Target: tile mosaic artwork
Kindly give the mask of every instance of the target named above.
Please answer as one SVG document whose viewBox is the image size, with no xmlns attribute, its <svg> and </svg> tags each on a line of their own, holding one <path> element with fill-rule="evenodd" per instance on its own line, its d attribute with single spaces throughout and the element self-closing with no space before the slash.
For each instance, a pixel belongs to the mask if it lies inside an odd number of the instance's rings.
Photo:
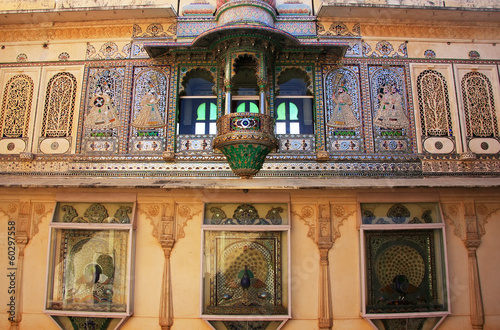
<svg viewBox="0 0 500 330">
<path fill-rule="evenodd" d="M 257 62 L 258 77 L 266 77 L 269 114 L 275 116 L 277 82 L 285 71 L 292 68 L 304 71 L 308 79 L 307 92 L 313 97 L 314 134 L 306 136 L 280 136 L 279 148 L 271 152 L 267 159 L 274 163 L 262 169 L 263 175 L 282 175 L 274 172 L 286 167 L 273 162 L 284 161 L 304 170 L 306 176 L 315 172 L 300 162 L 319 160 L 314 156 L 323 153 L 323 160 L 356 159 L 350 166 L 329 168 L 330 174 L 351 173 L 350 168 L 362 168 L 379 173 L 386 171 L 385 156 L 417 158 L 417 136 L 426 157 L 438 155 L 452 158 L 438 166 L 433 159 L 426 159 L 413 173 L 419 176 L 422 170 L 442 172 L 447 168 L 460 168 L 459 172 L 467 172 L 471 168 L 481 167 L 487 173 L 495 170 L 497 162 L 492 160 L 482 167 L 477 164 L 463 165 L 458 158 L 460 127 L 453 127 L 449 89 L 455 84 L 436 70 L 426 70 L 416 77 L 414 87 L 411 82 L 410 63 L 427 63 L 493 64 L 482 59 L 476 50 L 470 50 L 468 60 L 440 60 L 433 49 L 425 50 L 421 59 L 409 59 L 407 43 L 402 40 L 361 40 L 361 23 L 321 20 L 314 22 L 303 12 L 275 18 L 267 15 L 260 16 L 265 25 L 273 25 L 307 43 L 310 36 L 319 36 L 316 42 L 348 40 L 346 56 L 340 64 L 326 56 L 302 55 L 293 47 L 270 58 L 262 52 Z M 214 51 L 200 50 L 157 60 L 148 59 L 144 44 L 153 40 L 171 40 L 176 36 L 185 43 L 217 25 L 216 17 L 194 14 L 180 17 L 178 22 L 142 23 L 133 25 L 132 41 L 87 42 L 82 101 L 70 108 L 80 109 L 76 127 L 71 127 L 73 113 L 64 108 L 49 107 L 40 111 L 40 135 L 33 142 L 28 135 L 33 131 L 30 86 L 21 87 L 21 76 L 5 82 L 2 102 L 0 152 L 8 157 L 19 156 L 21 152 L 33 152 L 41 157 L 39 165 L 45 171 L 51 167 L 68 169 L 76 163 L 43 160 L 55 154 L 69 155 L 71 151 L 93 163 L 92 157 L 136 157 L 142 155 L 159 160 L 165 157 L 172 161 L 177 157 L 184 162 L 222 161 L 225 157 L 212 146 L 214 135 L 177 135 L 179 114 L 180 94 L 184 92 L 184 81 L 190 72 L 203 68 L 213 79 L 218 116 L 223 112 L 225 93 L 221 76 L 225 66 Z M 489 76 L 472 71 L 463 77 L 459 90 L 463 106 L 467 148 L 478 154 L 493 157 L 500 142 L 492 82 Z M 75 102 L 74 81 L 69 74 L 62 73 L 68 82 L 52 82 L 52 90 L 43 91 L 50 104 Z M 233 7 L 220 17 L 218 24 L 246 19 L 237 7 Z M 14 112 L 8 107 L 15 93 L 24 106 Z M 58 61 L 73 65 L 69 52 L 59 52 Z M 354 165 L 363 163 L 365 156 L 373 157 L 378 166 Z M 246 56 L 247 50 L 230 53 L 236 62 Z M 29 58 L 23 53 L 18 55 L 19 66 Z M 275 65 L 273 77 L 264 71 L 270 65 Z M 183 165 L 173 171 L 173 175 L 184 175 Z M 140 170 L 153 171 L 147 167 L 139 165 Z M 75 166 L 76 171 L 92 170 Z M 57 122 L 47 119 L 56 117 L 61 119 Z M 413 104 L 414 94 L 419 103 Z M 76 135 L 76 143 L 69 138 Z M 251 38 L 240 43 L 251 43 Z"/>
</svg>

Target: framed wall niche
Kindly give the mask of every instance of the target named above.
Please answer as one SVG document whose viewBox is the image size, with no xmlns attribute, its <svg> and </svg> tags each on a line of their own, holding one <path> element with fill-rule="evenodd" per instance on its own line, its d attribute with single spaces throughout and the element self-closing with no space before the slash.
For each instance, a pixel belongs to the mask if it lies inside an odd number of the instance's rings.
<svg viewBox="0 0 500 330">
<path fill-rule="evenodd" d="M 48 261 L 47 287 L 44 312 L 51 316 L 61 329 L 118 329 L 133 313 L 133 282 L 134 256 L 136 196 L 131 194 L 102 195 L 98 194 L 86 195 L 79 194 L 73 195 L 58 196 L 50 225 Z"/>
<path fill-rule="evenodd" d="M 376 202 L 370 201 L 360 202 L 361 225 L 360 230 L 362 277 L 362 316 L 378 329 L 436 329 L 450 312 L 445 231 L 445 227 L 439 203 L 435 201 Z"/>
<path fill-rule="evenodd" d="M 289 241 L 290 237 L 289 206 L 288 202 L 267 203 L 256 202 L 234 203 L 211 203 L 205 203 L 202 231 L 202 272 L 201 317 L 216 330 L 233 329 L 279 329 L 291 317 L 290 306 L 290 246 Z"/>
</svg>

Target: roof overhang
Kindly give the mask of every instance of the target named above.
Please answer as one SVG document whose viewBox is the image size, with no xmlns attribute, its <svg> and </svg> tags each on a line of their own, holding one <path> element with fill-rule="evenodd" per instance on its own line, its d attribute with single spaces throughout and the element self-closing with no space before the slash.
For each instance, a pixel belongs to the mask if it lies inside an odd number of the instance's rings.
<svg viewBox="0 0 500 330">
<path fill-rule="evenodd" d="M 118 177 L 100 176 L 96 174 L 92 176 L 62 176 L 52 175 L 48 176 L 38 175 L 34 176 L 6 175 L 1 175 L 0 188 L 78 188 L 82 189 L 90 188 L 157 189 L 227 189 L 231 190 L 242 189 L 263 189 L 267 190 L 274 189 L 336 189 L 340 190 L 359 189 L 367 190 L 404 188 L 411 189 L 419 188 L 486 189 L 500 189 L 500 179 L 491 177 L 473 177 L 451 176 L 420 178 L 404 178 L 384 177 L 376 178 L 368 177 L 362 178 L 322 177 L 255 177 L 250 180 L 243 180 L 239 178 L 221 177 L 214 178 L 210 177 L 199 178 L 187 177 L 160 177 L 136 176 Z"/>
<path fill-rule="evenodd" d="M 289 33 L 275 28 L 260 25 L 244 24 L 237 24 L 218 27 L 208 30 L 201 34 L 190 42 L 179 43 L 173 42 L 148 42 L 143 45 L 145 49 L 151 58 L 156 58 L 166 54 L 172 51 L 195 50 L 193 49 L 211 51 L 220 43 L 225 41 L 246 38 L 253 38 L 267 41 L 270 45 L 274 45 L 277 51 L 289 49 L 302 49 L 306 51 L 327 52 L 335 56 L 342 57 L 344 56 L 349 44 L 348 40 L 316 41 L 302 41 Z"/>
<path fill-rule="evenodd" d="M 453 21 L 460 22 L 483 22 L 500 23 L 500 9 L 490 8 L 470 8 L 448 7 L 426 6 L 375 5 L 373 4 L 344 4 L 323 2 L 317 11 L 317 16 L 322 18 L 327 17 L 350 18 L 379 19 L 418 20 Z"/>
<path fill-rule="evenodd" d="M 177 16 L 174 8 L 170 5 L 160 7 L 156 6 L 129 6 L 125 7 L 121 6 L 89 7 L 81 7 L 62 9 L 47 9 L 8 11 L 0 11 L 0 25 L 19 24 L 36 24 L 52 22 L 69 22 L 114 20 L 154 18 L 173 18 Z"/>
</svg>

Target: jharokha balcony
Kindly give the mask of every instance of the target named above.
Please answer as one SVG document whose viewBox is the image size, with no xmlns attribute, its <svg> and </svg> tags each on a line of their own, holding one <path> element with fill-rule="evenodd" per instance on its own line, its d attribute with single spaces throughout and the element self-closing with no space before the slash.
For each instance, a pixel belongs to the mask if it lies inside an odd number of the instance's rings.
<svg viewBox="0 0 500 330">
<path fill-rule="evenodd" d="M 274 134 L 274 118 L 266 114 L 256 113 L 243 112 L 239 113 L 232 113 L 221 116 L 217 121 L 217 136 L 214 142 L 214 147 L 218 149 L 225 155 L 230 166 L 234 173 L 242 178 L 248 179 L 257 173 L 261 168 L 268 153 L 278 147 L 278 141 Z"/>
</svg>

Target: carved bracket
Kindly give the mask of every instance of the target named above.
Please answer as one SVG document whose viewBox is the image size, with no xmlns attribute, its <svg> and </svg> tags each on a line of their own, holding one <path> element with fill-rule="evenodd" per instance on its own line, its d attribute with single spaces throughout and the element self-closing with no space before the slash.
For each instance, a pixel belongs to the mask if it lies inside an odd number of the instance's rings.
<svg viewBox="0 0 500 330">
<path fill-rule="evenodd" d="M 443 210 L 444 216 L 454 227 L 454 234 L 463 241 L 468 253 L 469 296 L 470 298 L 470 318 L 471 324 L 474 329 L 482 329 L 484 324 L 484 311 L 482 301 L 482 292 L 479 280 L 479 271 L 476 251 L 481 243 L 481 238 L 485 233 L 485 224 L 490 217 L 497 212 L 500 208 L 493 208 L 489 209 L 485 204 L 477 204 L 472 200 L 468 200 L 462 203 L 443 204 Z"/>
<path fill-rule="evenodd" d="M 177 211 L 179 218 L 177 222 L 177 239 L 185 237 L 184 229 L 189 221 L 202 213 L 202 207 L 197 205 L 196 206 L 188 204 L 178 204 L 177 207 Z"/>
<path fill-rule="evenodd" d="M 317 228 L 318 224 L 317 226 L 315 215 L 316 214 L 312 206 L 303 206 L 300 210 L 300 211 L 293 210 L 291 211 L 292 215 L 297 216 L 299 220 L 300 220 L 305 223 L 305 225 L 309 228 L 307 236 L 308 237 L 313 240 L 314 243 L 317 243 L 317 234 L 316 236 Z"/>
<path fill-rule="evenodd" d="M 462 203 L 442 203 L 444 217 L 454 228 L 454 234 L 466 243 L 467 240 L 480 240 L 482 236 L 486 233 L 485 225 L 492 216 L 500 210 L 500 206 L 491 206 L 484 203 L 477 204 L 473 201 L 469 201 Z"/>
<path fill-rule="evenodd" d="M 462 209 L 460 203 L 443 203 L 442 206 L 444 219 L 448 221 L 454 228 L 454 234 L 463 241 L 465 240 L 465 232 L 464 227 L 462 224 Z"/>
<path fill-rule="evenodd" d="M 330 249 L 335 241 L 342 236 L 341 235 L 339 228 L 347 219 L 355 214 L 356 210 L 348 211 L 343 204 L 318 204 L 316 213 L 312 206 L 303 206 L 300 211 L 292 210 L 292 214 L 296 216 L 307 225 L 309 229 L 307 236 L 317 244 L 319 249 Z"/>
</svg>

